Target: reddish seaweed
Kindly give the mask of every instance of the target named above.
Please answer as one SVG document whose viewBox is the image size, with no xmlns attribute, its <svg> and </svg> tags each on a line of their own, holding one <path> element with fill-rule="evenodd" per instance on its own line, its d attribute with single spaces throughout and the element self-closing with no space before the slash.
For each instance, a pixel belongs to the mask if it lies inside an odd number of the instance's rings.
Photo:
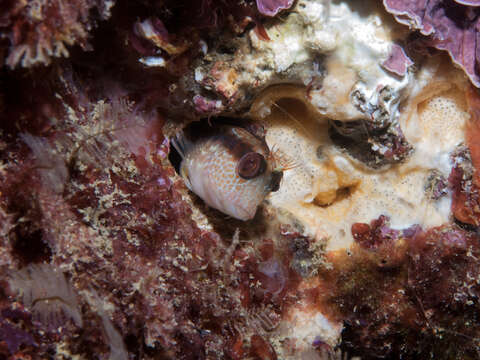
<svg viewBox="0 0 480 360">
<path fill-rule="evenodd" d="M 350 354 L 370 358 L 434 358 L 445 359 L 455 358 L 474 359 L 479 350 L 477 341 L 480 331 L 480 327 L 471 321 L 480 315 L 478 304 L 480 272 L 477 260 L 480 255 L 480 239 L 477 234 L 464 230 L 455 225 L 447 225 L 422 231 L 419 227 L 398 231 L 389 228 L 387 219 L 383 216 L 369 224 L 355 224 L 351 230 L 357 242 L 347 254 L 340 252 L 328 255 L 333 268 L 320 275 L 323 280 L 315 298 L 317 303 L 334 312 L 330 315 L 345 320 L 345 329 L 342 335 L 342 348 Z"/>
<path fill-rule="evenodd" d="M 452 156 L 454 166 L 449 177 L 449 183 L 452 190 L 452 213 L 458 221 L 475 226 L 480 226 L 480 147 L 478 139 L 480 139 L 480 97 L 477 89 L 471 88 L 467 92 L 467 102 L 470 115 L 470 119 L 468 120 L 465 134 L 468 148 L 462 147 L 457 150 Z"/>
</svg>

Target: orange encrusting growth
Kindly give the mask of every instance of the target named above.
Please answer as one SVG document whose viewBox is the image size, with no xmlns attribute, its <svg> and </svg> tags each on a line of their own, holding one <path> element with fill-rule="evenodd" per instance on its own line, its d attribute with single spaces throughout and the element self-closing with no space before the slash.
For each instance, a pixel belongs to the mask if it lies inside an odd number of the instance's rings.
<svg viewBox="0 0 480 360">
<path fill-rule="evenodd" d="M 471 183 L 467 184 L 469 176 L 465 176 L 462 166 L 456 166 L 452 171 L 450 177 L 450 181 L 453 185 L 452 206 L 452 212 L 455 218 L 462 222 L 476 226 L 480 225 L 480 96 L 477 89 L 470 86 L 466 93 L 467 104 L 470 118 L 466 125 L 466 142 L 469 150 L 474 172 L 471 176 Z"/>
<path fill-rule="evenodd" d="M 467 92 L 467 97 L 468 110 L 471 117 L 467 123 L 466 132 L 466 139 L 468 147 L 470 151 L 472 162 L 475 169 L 473 178 L 474 180 L 474 184 L 478 187 L 480 187 L 480 95 L 477 89 L 471 86 Z"/>
</svg>

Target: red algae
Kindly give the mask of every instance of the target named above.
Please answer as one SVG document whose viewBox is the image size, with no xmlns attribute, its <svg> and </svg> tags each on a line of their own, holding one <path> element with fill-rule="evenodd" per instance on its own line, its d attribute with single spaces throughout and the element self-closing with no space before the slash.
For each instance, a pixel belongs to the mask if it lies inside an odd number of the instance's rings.
<svg viewBox="0 0 480 360">
<path fill-rule="evenodd" d="M 64 273 L 78 299 L 82 326 L 78 327 L 66 319 L 60 332 L 38 322 L 19 329 L 19 336 L 30 334 L 35 341 L 23 350 L 26 355 L 56 351 L 53 344 L 63 341 L 67 351 L 85 357 L 108 356 L 114 339 L 100 330 L 105 322 L 121 338 L 128 352 L 140 358 L 210 359 L 221 358 L 243 358 L 247 355 L 264 359 L 276 359 L 276 354 L 268 335 L 280 322 L 290 306 L 295 306 L 297 299 L 296 290 L 303 276 L 309 276 L 317 265 L 310 248 L 311 239 L 284 226 L 277 227 L 270 238 L 260 231 L 256 242 L 240 242 L 238 238 L 229 244 L 216 232 L 199 227 L 192 217 L 192 207 L 185 199 L 186 189 L 168 159 L 169 143 L 163 132 L 163 119 L 154 111 L 146 109 L 117 88 L 91 92 L 74 80 L 70 70 L 62 69 L 56 75 L 60 78 L 50 90 L 47 73 L 42 92 L 57 91 L 48 107 L 50 116 L 61 119 L 37 130 L 28 115 L 16 127 L 6 128 L 1 139 L 7 144 L 1 157 L 8 165 L 0 189 L 1 210 L 10 221 L 24 220 L 13 227 L 6 225 L 0 241 L 13 245 L 12 251 L 7 246 L 2 268 L 15 274 L 24 266 L 40 263 L 57 268 Z M 19 108 L 32 108 L 31 99 L 17 94 Z M 22 302 L 22 298 L 12 292 L 9 296 L 10 304 Z M 14 344 L 5 350 L 9 356 L 18 351 Z M 33 309 L 24 309 L 31 319 Z M 36 335 L 42 330 L 44 337 Z"/>
<path fill-rule="evenodd" d="M 0 44 L 7 48 L 8 56 L 4 59 L 0 58 L 0 60 L 11 68 L 20 66 L 29 67 L 41 64 L 49 64 L 56 57 L 69 57 L 68 46 L 79 45 L 84 49 L 89 49 L 88 39 L 90 31 L 94 26 L 97 19 L 106 19 L 110 17 L 110 11 L 114 1 L 94 0 L 85 0 L 67 1 L 57 0 L 46 3 L 35 3 L 11 1 L 5 1 L 2 5 L 2 14 L 0 18 L 0 33 L 2 39 L 8 39 L 4 44 Z M 93 9 L 97 11 L 97 17 L 93 16 Z"/>
<path fill-rule="evenodd" d="M 9 354 L 18 353 L 21 348 L 28 349 L 38 346 L 33 336 L 23 328 L 31 324 L 28 314 L 20 309 L 12 310 L 3 306 L 1 307 L 0 324 L 0 356 L 7 358 Z"/>
<path fill-rule="evenodd" d="M 470 117 L 465 130 L 467 144 L 469 149 L 473 165 L 475 169 L 474 176 L 474 182 L 477 187 L 480 187 L 480 114 L 480 95 L 477 89 L 470 87 L 469 88 L 466 95 L 468 109 Z"/>
<path fill-rule="evenodd" d="M 467 123 L 465 134 L 468 148 L 460 149 L 452 156 L 455 165 L 449 177 L 449 181 L 452 192 L 452 212 L 456 219 L 467 224 L 476 226 L 480 226 L 480 145 L 478 140 L 480 136 L 480 97 L 477 89 L 470 87 L 466 95 L 470 118 Z"/>
<path fill-rule="evenodd" d="M 138 334 L 138 324 L 142 324 L 140 340 L 162 348 L 169 348 L 177 344 L 181 350 L 185 346 L 179 341 L 175 324 L 185 323 L 185 334 L 190 334 L 188 322 L 186 309 L 220 301 L 212 299 L 198 299 L 199 303 L 182 306 L 177 314 L 171 314 L 174 302 L 187 300 L 191 292 L 207 290 L 204 297 L 217 292 L 208 290 L 206 280 L 200 284 L 193 280 L 206 272 L 194 270 L 190 280 L 184 270 L 207 268 L 211 247 L 218 242 L 218 236 L 201 231 L 190 218 L 191 211 L 177 190 L 184 187 L 173 180 L 175 172 L 166 161 L 164 136 L 158 131 L 154 142 L 150 141 L 151 133 L 138 132 L 136 142 L 131 145 L 124 132 L 115 133 L 115 128 L 108 127 L 108 133 L 93 131 L 94 137 L 109 137 L 110 142 L 86 141 L 64 153 L 57 153 L 54 147 L 48 150 L 54 157 L 60 159 L 68 170 L 68 180 L 63 192 L 52 191 L 50 184 L 31 174 L 42 170 L 34 166 L 39 154 L 31 154 L 25 146 L 22 160 L 13 162 L 1 187 L 2 203 L 6 200 L 8 213 L 24 219 L 23 224 L 5 234 L 8 240 L 35 234 L 49 253 L 49 258 L 26 258 L 13 254 L 15 260 L 22 263 L 50 261 L 68 271 L 78 289 L 88 292 L 94 283 L 98 294 L 113 294 L 120 290 L 123 295 L 108 299 L 115 304 L 116 313 L 112 313 L 114 324 L 127 334 Z M 75 122 L 68 124 L 68 120 L 42 136 L 59 147 L 69 146 L 69 137 L 84 136 L 84 131 L 108 125 L 108 112 L 103 112 L 101 117 L 89 117 L 90 112 L 97 113 L 106 105 L 109 109 L 126 114 L 137 123 L 143 118 L 128 107 L 112 100 L 92 107 L 84 103 L 77 108 L 66 105 L 75 117 Z M 167 298 L 153 295 L 169 286 L 186 291 Z M 84 347 L 90 351 L 105 351 L 101 341 L 97 340 L 97 345 Z M 5 156 L 14 156 L 12 150 L 23 144 L 18 142 L 6 148 Z M 25 196 L 20 196 L 18 184 L 26 184 L 30 180 L 36 185 L 20 187 Z M 145 281 L 139 290 L 132 290 L 132 284 Z M 87 328 L 95 324 L 87 320 L 82 327 Z M 72 349 L 83 349 L 80 345 L 72 342 Z M 140 280 L 145 274 L 150 274 L 151 279 Z M 119 143 L 126 143 L 124 147 L 113 144 L 117 139 Z M 206 343 L 195 338 L 199 347 Z M 135 304 L 133 314 L 128 305 Z M 142 347 L 136 346 L 134 351 L 140 351 Z M 116 115 L 114 121 L 123 121 Z M 162 273 L 171 275 L 162 279 Z M 92 316 L 89 309 L 85 317 Z M 231 299 L 228 308 L 233 308 Z"/>
<path fill-rule="evenodd" d="M 253 335 L 250 340 L 251 344 L 251 348 L 250 355 L 254 358 L 261 360 L 276 360 L 277 358 L 274 350 L 270 344 L 264 340 L 261 336 L 257 335 Z"/>
<path fill-rule="evenodd" d="M 323 309 L 329 309 L 331 317 L 345 320 L 341 347 L 350 354 L 376 358 L 408 358 L 412 357 L 421 358 L 432 357 L 444 359 L 455 358 L 474 359 L 478 351 L 477 339 L 480 332 L 480 328 L 470 321 L 478 315 L 478 303 L 480 271 L 477 265 L 477 259 L 480 254 L 479 238 L 477 234 L 466 231 L 455 225 L 447 225 L 422 231 L 418 228 L 399 231 L 390 229 L 385 217 L 381 217 L 370 224 L 356 224 L 351 228 L 356 242 L 348 253 L 341 251 L 329 254 L 328 258 L 333 268 L 320 274 L 321 284 L 316 292 L 312 292 L 312 301 Z M 388 262 L 389 266 L 385 266 L 384 259 L 396 259 Z"/>
<path fill-rule="evenodd" d="M 448 180 L 452 193 L 452 213 L 457 220 L 463 223 L 478 226 L 480 223 L 480 210 L 479 212 L 480 196 L 479 189 L 473 181 L 473 172 L 469 152 L 465 149 L 454 156 L 455 167 L 453 168 Z"/>
<path fill-rule="evenodd" d="M 39 9 L 39 18 L 34 19 L 24 4 L 9 3 L 0 20 L 0 54 L 10 69 L 53 63 L 51 67 L 37 67 L 34 72 L 5 69 L 0 80 L 0 268 L 0 358 L 50 358 L 54 357 L 115 358 L 115 347 L 133 359 L 278 359 L 282 348 L 293 358 L 299 347 L 291 337 L 279 345 L 277 336 L 295 310 L 310 310 L 344 326 L 341 350 L 365 358 L 477 358 L 480 327 L 473 320 L 478 318 L 480 238 L 469 226 L 451 224 L 432 229 L 391 229 L 387 216 L 351 226 L 355 244 L 347 251 L 325 254 L 325 242 L 306 236 L 301 226 L 278 224 L 280 216 L 267 204 L 248 225 L 225 218 L 197 204 L 171 165 L 169 136 L 191 120 L 246 108 L 252 96 L 239 83 L 240 74 L 231 65 L 242 43 L 238 39 L 254 27 L 261 41 L 273 41 L 261 23 L 265 18 L 252 1 L 195 1 L 125 2 L 116 4 L 109 22 L 97 22 L 110 16 L 111 1 L 74 1 L 60 14 L 61 1 L 51 1 L 51 7 Z M 8 284 L 6 274 L 22 275 L 22 268 L 58 268 L 72 292 L 79 296 L 75 316 L 83 321 L 55 318 L 55 327 L 35 319 L 46 315 Z M 456 165 L 449 180 L 453 195 L 452 212 L 459 222 L 478 226 L 480 148 L 475 140 L 480 134 L 477 93 L 472 89 L 468 99 L 472 116 L 467 134 L 467 147 L 452 155 Z M 378 123 L 364 143 L 392 143 L 381 157 L 381 165 L 402 161 L 412 150 L 398 127 Z M 393 47 L 392 57 L 383 65 L 401 77 L 411 64 L 402 49 Z M 303 358 L 333 355 L 333 349 L 319 335 Z M 274 16 L 293 5 L 292 1 L 263 1 L 263 15 Z M 138 57 L 159 57 L 166 61 L 164 67 L 146 66 Z M 203 73 L 201 81 L 194 78 L 193 65 Z M 208 57 L 209 49 L 216 49 L 213 61 Z"/>
</svg>

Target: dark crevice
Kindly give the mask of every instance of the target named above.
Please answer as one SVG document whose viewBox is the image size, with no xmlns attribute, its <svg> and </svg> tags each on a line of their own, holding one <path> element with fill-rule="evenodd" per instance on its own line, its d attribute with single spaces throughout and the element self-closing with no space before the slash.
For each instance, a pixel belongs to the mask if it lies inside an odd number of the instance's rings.
<svg viewBox="0 0 480 360">
<path fill-rule="evenodd" d="M 336 190 L 336 195 L 334 200 L 327 204 L 323 204 L 318 201 L 315 198 L 314 201 L 315 205 L 325 208 L 330 206 L 337 202 L 341 201 L 350 197 L 351 197 L 357 188 L 357 184 L 354 185 L 341 187 Z"/>
<path fill-rule="evenodd" d="M 18 258 L 23 266 L 33 263 L 48 261 L 52 255 L 51 250 L 48 245 L 43 240 L 43 231 L 39 229 L 31 232 L 27 229 L 31 226 L 31 223 L 27 223 L 23 224 L 19 224 L 14 232 L 14 240 L 12 245 L 13 249 L 13 253 L 16 258 Z"/>
</svg>

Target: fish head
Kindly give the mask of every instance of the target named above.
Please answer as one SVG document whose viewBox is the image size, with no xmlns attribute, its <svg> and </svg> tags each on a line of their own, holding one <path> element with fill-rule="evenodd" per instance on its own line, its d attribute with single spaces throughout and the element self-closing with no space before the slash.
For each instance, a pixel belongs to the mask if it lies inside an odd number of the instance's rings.
<svg viewBox="0 0 480 360">
<path fill-rule="evenodd" d="M 258 207 L 270 192 L 278 190 L 284 172 L 275 169 L 275 163 L 268 147 L 263 138 L 255 135 L 243 128 L 231 126 L 222 126 L 218 133 L 199 141 L 189 153 L 182 163 L 181 172 L 186 181 L 187 186 L 200 197 L 210 206 L 228 215 L 241 220 L 251 220 L 255 215 Z"/>
</svg>

